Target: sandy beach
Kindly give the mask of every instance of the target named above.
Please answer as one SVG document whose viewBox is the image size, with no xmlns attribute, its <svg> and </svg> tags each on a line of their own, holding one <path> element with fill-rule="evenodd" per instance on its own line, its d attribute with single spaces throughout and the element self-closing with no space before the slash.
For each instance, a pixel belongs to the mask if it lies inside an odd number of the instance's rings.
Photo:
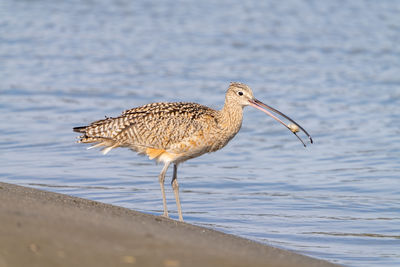
<svg viewBox="0 0 400 267">
<path fill-rule="evenodd" d="M 4 183 L 0 183 L 0 267 L 11 266 L 158 266 L 173 267 L 196 266 L 337 266 L 325 261 L 315 259 L 212 230 L 152 215 L 145 214 L 124 208 L 60 194 L 19 186 Z"/>
</svg>

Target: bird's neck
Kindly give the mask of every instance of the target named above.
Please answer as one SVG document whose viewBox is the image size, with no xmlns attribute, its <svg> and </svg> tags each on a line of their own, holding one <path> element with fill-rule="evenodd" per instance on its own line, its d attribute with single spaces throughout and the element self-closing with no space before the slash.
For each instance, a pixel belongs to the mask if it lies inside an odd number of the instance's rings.
<svg viewBox="0 0 400 267">
<path fill-rule="evenodd" d="M 229 105 L 229 103 L 225 103 L 224 107 L 220 111 L 220 124 L 223 129 L 230 132 L 231 134 L 235 135 L 240 129 L 242 124 L 243 112 L 243 107 L 238 105 Z"/>
</svg>

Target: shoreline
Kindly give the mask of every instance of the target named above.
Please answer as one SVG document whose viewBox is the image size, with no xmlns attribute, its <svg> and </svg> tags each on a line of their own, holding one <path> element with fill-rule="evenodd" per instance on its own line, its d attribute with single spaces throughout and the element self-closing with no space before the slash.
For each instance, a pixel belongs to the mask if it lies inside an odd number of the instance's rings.
<svg viewBox="0 0 400 267">
<path fill-rule="evenodd" d="M 7 266 L 158 266 L 172 267 L 195 266 L 307 266 L 340 266 L 325 261 L 298 254 L 218 231 L 128 209 L 98 202 L 47 191 L 0 182 L 0 267 Z"/>
</svg>

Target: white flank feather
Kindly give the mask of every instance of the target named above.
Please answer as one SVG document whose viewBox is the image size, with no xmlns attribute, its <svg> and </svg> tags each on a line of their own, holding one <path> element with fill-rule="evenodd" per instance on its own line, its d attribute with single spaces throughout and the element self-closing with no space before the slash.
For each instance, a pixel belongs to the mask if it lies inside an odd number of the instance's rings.
<svg viewBox="0 0 400 267">
<path fill-rule="evenodd" d="M 91 149 L 96 148 L 104 145 L 102 143 L 98 143 L 98 144 L 91 146 L 87 148 L 88 150 Z"/>
<path fill-rule="evenodd" d="M 111 150 L 115 147 L 110 146 L 112 147 L 107 147 L 102 150 L 102 154 L 105 155 Z"/>
</svg>

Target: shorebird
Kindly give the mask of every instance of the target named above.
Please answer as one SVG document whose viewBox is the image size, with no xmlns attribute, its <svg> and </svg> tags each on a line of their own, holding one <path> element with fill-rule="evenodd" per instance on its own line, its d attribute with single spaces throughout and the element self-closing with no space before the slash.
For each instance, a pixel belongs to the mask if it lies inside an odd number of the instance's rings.
<svg viewBox="0 0 400 267">
<path fill-rule="evenodd" d="M 222 148 L 237 134 L 241 127 L 244 107 L 249 105 L 266 113 L 285 126 L 306 146 L 302 140 L 296 133 L 302 130 L 312 144 L 312 137 L 298 124 L 286 115 L 254 98 L 253 93 L 249 86 L 242 83 L 232 82 L 226 92 L 224 107 L 219 111 L 197 103 L 179 102 L 169 103 L 165 102 L 149 104 L 124 111 L 119 117 L 110 117 L 93 122 L 89 126 L 76 127 L 72 130 L 83 134 L 79 137 L 78 143 L 95 143 L 89 148 L 104 147 L 102 151 L 105 155 L 111 150 L 118 147 L 127 147 L 140 154 L 147 155 L 149 159 L 164 163 L 162 170 L 158 177 L 162 193 L 164 217 L 168 217 L 168 212 L 164 187 L 165 175 L 170 165 L 174 166 L 171 184 L 173 189 L 180 221 L 183 221 L 181 206 L 179 196 L 179 187 L 177 179 L 177 168 L 180 163 L 207 153 L 216 151 Z M 271 111 L 291 122 L 291 124 L 287 124 L 269 111 Z"/>
</svg>

